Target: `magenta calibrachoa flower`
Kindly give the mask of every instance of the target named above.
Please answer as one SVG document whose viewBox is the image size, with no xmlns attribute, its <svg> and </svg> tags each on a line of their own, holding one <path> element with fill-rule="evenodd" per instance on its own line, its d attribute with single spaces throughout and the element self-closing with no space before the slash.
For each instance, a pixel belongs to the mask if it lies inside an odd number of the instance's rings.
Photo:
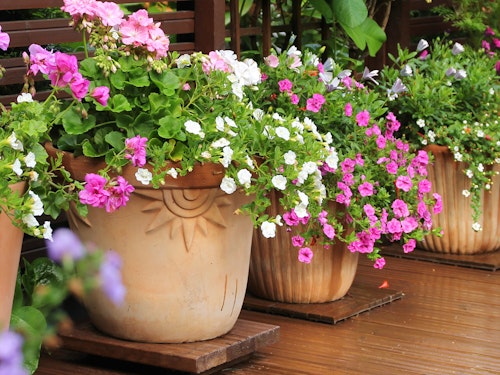
<svg viewBox="0 0 500 375">
<path fill-rule="evenodd" d="M 283 222 L 292 235 L 292 243 L 298 250 L 298 261 L 313 262 L 313 244 L 325 245 L 338 241 L 345 242 L 350 251 L 367 254 L 377 269 L 386 265 L 377 246 L 384 239 L 402 244 L 404 252 L 413 250 L 417 241 L 432 229 L 431 214 L 440 210 L 439 196 L 430 198 L 430 183 L 425 176 L 429 159 L 426 153 L 411 154 L 409 144 L 395 136 L 402 126 L 395 115 L 383 107 L 384 99 L 351 76 L 351 72 L 343 70 L 332 61 L 322 64 L 316 56 L 308 52 L 302 54 L 294 50 L 277 56 L 272 55 L 267 58 L 262 69 L 265 78 L 257 91 L 249 92 L 249 96 L 263 109 L 276 110 L 300 118 L 306 117 L 309 126 L 330 137 L 335 162 L 325 165 L 323 160 L 318 160 L 322 187 L 325 192 L 324 202 L 335 202 L 335 211 L 328 203 L 321 212 L 312 213 L 307 205 L 282 213 Z M 376 71 L 368 72 L 365 79 L 375 82 Z M 290 97 L 297 94 L 298 101 L 291 102 Z M 302 61 L 297 62 L 296 56 L 302 56 Z M 296 184 L 302 180 L 298 179 L 291 182 Z"/>
</svg>

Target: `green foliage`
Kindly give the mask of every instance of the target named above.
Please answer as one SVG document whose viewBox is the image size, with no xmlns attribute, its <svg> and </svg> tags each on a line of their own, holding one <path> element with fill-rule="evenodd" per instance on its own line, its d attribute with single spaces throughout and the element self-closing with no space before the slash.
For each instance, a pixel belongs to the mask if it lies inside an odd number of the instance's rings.
<svg viewBox="0 0 500 375">
<path fill-rule="evenodd" d="M 390 93 L 391 99 L 388 103 L 389 107 L 399 115 L 403 124 L 402 134 L 417 148 L 433 143 L 448 146 L 457 161 L 468 163 L 468 169 L 463 171 L 471 178 L 471 204 L 474 209 L 474 221 L 480 216 L 480 193 L 491 186 L 495 173 L 491 168 L 500 162 L 500 78 L 495 69 L 496 58 L 488 51 L 460 45 L 448 40 L 436 39 L 425 52 L 411 52 L 400 47 L 398 57 L 391 56 L 395 65 L 386 67 L 381 73 L 382 78 L 380 89 L 391 93 L 392 85 L 399 79 L 404 86 L 404 91 L 398 94 Z M 428 53 L 424 58 L 421 53 Z"/>
</svg>

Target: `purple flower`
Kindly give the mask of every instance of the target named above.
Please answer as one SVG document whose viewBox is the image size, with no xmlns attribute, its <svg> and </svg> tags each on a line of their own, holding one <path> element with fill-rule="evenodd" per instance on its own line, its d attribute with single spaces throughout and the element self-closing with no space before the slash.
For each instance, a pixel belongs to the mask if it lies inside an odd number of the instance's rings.
<svg viewBox="0 0 500 375">
<path fill-rule="evenodd" d="M 406 176 L 398 176 L 396 180 L 396 187 L 406 192 L 410 191 L 413 185 L 410 177 Z"/>
<path fill-rule="evenodd" d="M 368 126 L 370 118 L 370 113 L 366 110 L 364 110 L 362 111 L 356 115 L 356 121 L 359 127 L 360 126 Z"/>
<path fill-rule="evenodd" d="M 123 303 L 126 292 L 126 290 L 122 282 L 121 271 L 122 263 L 121 259 L 117 253 L 113 251 L 107 251 L 104 256 L 104 259 L 100 267 L 100 279 L 102 288 L 104 292 L 113 303 L 117 305 Z"/>
<path fill-rule="evenodd" d="M 364 182 L 358 186 L 358 190 L 361 196 L 363 197 L 372 196 L 374 193 L 374 189 L 372 184 L 368 182 Z"/>
<path fill-rule="evenodd" d="M 335 230 L 333 226 L 329 224 L 324 224 L 323 227 L 323 231 L 326 236 L 331 240 L 335 237 Z"/>
<path fill-rule="evenodd" d="M 313 112 L 318 112 L 320 111 L 322 106 L 325 102 L 326 100 L 323 95 L 319 94 L 315 93 L 317 94 L 313 94 L 312 98 L 307 99 L 306 106 L 306 110 Z"/>
<path fill-rule="evenodd" d="M 400 199 L 396 199 L 392 204 L 392 206 L 391 206 L 396 217 L 396 218 L 400 218 L 409 216 L 409 212 L 407 204 L 402 200 Z"/>
<path fill-rule="evenodd" d="M 292 82 L 288 79 L 285 79 L 278 82 L 279 90 L 281 93 L 286 92 L 291 93 L 292 88 L 293 86 Z"/>
<path fill-rule="evenodd" d="M 407 243 L 403 245 L 403 249 L 404 253 L 408 253 L 413 251 L 415 249 L 416 245 L 416 240 L 414 239 L 409 239 Z"/>
<path fill-rule="evenodd" d="M 79 239 L 70 229 L 66 228 L 60 228 L 54 232 L 52 237 L 52 241 L 46 241 L 47 249 L 49 258 L 57 262 L 61 262 L 65 257 L 69 257 L 70 259 L 77 260 L 81 258 L 86 254 L 86 250 Z"/>
<path fill-rule="evenodd" d="M 292 237 L 292 245 L 295 247 L 302 247 L 304 245 L 305 239 L 301 236 L 299 235 L 297 235 Z"/>
<path fill-rule="evenodd" d="M 386 263 L 385 258 L 382 257 L 377 259 L 374 264 L 374 268 L 379 269 L 383 269 Z"/>
<path fill-rule="evenodd" d="M 433 196 L 435 200 L 435 203 L 433 209 L 434 214 L 439 214 L 442 210 L 442 200 L 441 196 L 438 193 L 434 193 Z"/>
<path fill-rule="evenodd" d="M 313 253 L 311 249 L 307 247 L 306 247 L 299 249 L 298 259 L 300 262 L 308 264 L 311 262 L 313 255 Z"/>
<path fill-rule="evenodd" d="M 22 349 L 23 341 L 22 336 L 17 333 L 8 330 L 0 333 L 0 375 L 28 375 L 29 373 L 23 366 L 23 358 Z"/>
</svg>

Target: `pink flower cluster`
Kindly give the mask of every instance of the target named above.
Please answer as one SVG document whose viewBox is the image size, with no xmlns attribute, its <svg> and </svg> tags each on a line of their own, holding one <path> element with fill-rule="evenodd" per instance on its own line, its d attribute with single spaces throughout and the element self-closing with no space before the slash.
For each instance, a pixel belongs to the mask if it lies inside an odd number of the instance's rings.
<svg viewBox="0 0 500 375">
<path fill-rule="evenodd" d="M 310 247 L 305 246 L 305 238 L 300 235 L 296 235 L 292 237 L 292 245 L 299 248 L 298 261 L 305 263 L 309 263 L 312 261 L 313 253 Z M 283 216 L 284 223 L 290 227 L 301 225 L 307 225 L 309 222 L 311 217 L 308 215 L 303 218 L 299 218 L 293 209 L 289 212 L 286 212 Z M 336 234 L 333 226 L 328 223 L 327 212 L 323 210 L 319 215 L 317 219 L 322 228 L 323 233 L 328 239 L 333 240 Z"/>
<path fill-rule="evenodd" d="M 484 33 L 485 38 L 487 38 L 491 40 L 489 41 L 486 39 L 482 41 L 482 46 L 485 51 L 489 56 L 493 57 L 497 54 L 495 53 L 500 50 L 500 39 L 495 37 L 495 32 L 491 27 L 487 27 L 487 28 Z M 500 60 L 498 60 L 495 65 L 495 68 L 497 75 L 500 75 Z"/>
<path fill-rule="evenodd" d="M 130 160 L 134 166 L 143 167 L 146 163 L 146 148 L 147 138 L 142 137 L 138 135 L 132 138 L 126 139 L 125 144 L 125 158 Z"/>
<path fill-rule="evenodd" d="M 155 59 L 160 59 L 166 56 L 169 49 L 170 41 L 161 28 L 160 23 L 155 23 L 153 19 L 149 17 L 148 13 L 145 9 L 141 9 L 131 14 L 125 20 L 123 12 L 117 4 L 113 2 L 103 2 L 95 0 L 64 0 L 64 5 L 60 8 L 71 15 L 75 24 L 82 26 L 79 28 L 86 29 L 91 28 L 93 24 L 99 24 L 99 22 L 111 30 L 117 28 L 123 45 L 132 49 L 137 52 L 146 51 Z"/>
<path fill-rule="evenodd" d="M 84 78 L 78 70 L 78 62 L 75 56 L 66 54 L 61 52 L 55 52 L 49 51 L 36 44 L 32 44 L 29 48 L 29 57 L 30 65 L 28 73 L 34 76 L 40 73 L 45 74 L 50 80 L 53 87 L 64 88 L 69 87 L 74 97 L 80 101 L 87 95 L 89 89 L 90 81 Z M 96 99 L 100 103 L 105 107 L 109 96 L 109 88 L 105 86 L 101 86 L 94 89 L 90 95 Z"/>
<path fill-rule="evenodd" d="M 109 181 L 104 177 L 93 173 L 88 173 L 85 178 L 86 183 L 84 189 L 79 192 L 79 198 L 81 203 L 91 205 L 92 207 L 105 208 L 107 212 L 113 212 L 119 208 L 126 205 L 131 193 L 135 190 L 133 186 L 128 183 L 121 175 Z"/>
<path fill-rule="evenodd" d="M 0 49 L 4 50 L 3 51 L 7 50 L 8 47 L 10 43 L 10 37 L 7 33 L 3 32 L 1 32 L 1 25 L 0 27 Z"/>
</svg>

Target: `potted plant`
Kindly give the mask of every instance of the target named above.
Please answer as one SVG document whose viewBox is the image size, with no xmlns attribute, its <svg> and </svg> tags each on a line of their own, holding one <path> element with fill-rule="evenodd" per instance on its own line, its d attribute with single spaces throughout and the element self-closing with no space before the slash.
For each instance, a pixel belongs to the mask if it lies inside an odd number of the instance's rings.
<svg viewBox="0 0 500 375">
<path fill-rule="evenodd" d="M 394 65 L 383 68 L 380 88 L 388 92 L 389 99 L 388 106 L 400 117 L 403 124 L 401 131 L 403 135 L 412 145 L 413 149 L 427 148 L 431 151 L 435 160 L 429 172 L 434 183 L 434 189 L 443 196 L 444 214 L 434 222 L 443 228 L 443 236 L 439 238 L 432 236 L 427 237 L 419 246 L 432 251 L 457 254 L 471 254 L 492 251 L 500 249 L 500 234 L 498 224 L 500 190 L 498 182 L 500 155 L 500 125 L 499 121 L 500 107 L 500 87 L 498 54 L 499 42 L 494 36 L 494 32 L 490 27 L 484 34 L 483 48 L 477 49 L 445 39 L 436 39 L 430 44 L 422 39 L 415 52 L 400 48 L 398 57 L 393 57 Z"/>
<path fill-rule="evenodd" d="M 382 268 L 385 263 L 378 245 L 386 239 L 401 243 L 405 252 L 413 251 L 417 240 L 421 240 L 431 227 L 430 212 L 440 211 L 440 196 L 424 198 L 430 187 L 426 174 L 427 156 L 425 152 L 411 154 L 408 144 L 395 135 L 400 126 L 398 119 L 384 105 L 384 98 L 355 78 L 353 72 L 336 64 L 330 59 L 323 64 L 317 55 L 308 50 L 303 53 L 292 46 L 286 51 L 268 56 L 262 66 L 263 78 L 257 89 L 249 90 L 248 95 L 254 103 L 258 103 L 265 112 L 292 114 L 331 139 L 330 164 L 318 167 L 324 182 L 325 198 L 328 203 L 319 214 L 308 212 L 305 218 L 298 217 L 295 212 L 275 202 L 273 209 L 282 215 L 284 223 L 278 245 L 256 232 L 254 236 L 249 284 L 249 290 L 259 296 L 283 302 L 327 302 L 343 297 L 347 292 L 354 278 L 358 253 L 364 253 L 373 261 L 376 268 Z M 362 80 L 374 80 L 376 73 L 365 70 Z"/>
<path fill-rule="evenodd" d="M 267 215 L 266 209 L 271 203 L 268 193 L 279 187 L 283 195 L 282 205 L 287 210 L 307 210 L 318 216 L 325 202 L 321 175 L 308 167 L 330 163 L 331 139 L 321 134 L 306 122 L 298 122 L 292 117 L 263 112 L 245 96 L 243 88 L 257 86 L 262 74 L 253 60 L 239 61 L 231 51 L 214 51 L 208 54 L 181 55 L 168 51 L 169 39 L 142 9 L 125 18 L 116 4 L 91 1 L 84 6 L 79 2 L 66 0 L 63 9 L 72 16 L 72 24 L 82 33 L 89 56 L 78 64 L 75 58 L 64 53 L 48 51 L 34 44 L 30 48 L 28 78 L 41 73 L 49 79 L 55 91 L 66 92 L 71 99 L 54 101 L 59 109 L 49 122 L 50 143 L 45 144 L 52 162 L 63 167 L 57 169 L 57 182 L 50 191 L 52 199 L 44 207 L 45 212 L 54 216 L 62 209 L 67 210 L 70 226 L 84 242 L 93 241 L 99 248 L 112 248 L 122 255 L 124 283 L 128 291 L 123 306 L 114 306 L 98 292 L 84 299 L 91 319 L 98 328 L 117 337 L 150 342 L 179 342 L 209 339 L 227 333 L 236 322 L 245 294 L 253 226 L 259 226 L 268 237 L 274 234 L 273 228 L 280 223 L 279 217 Z M 283 165 L 284 155 L 287 151 L 296 154 L 296 163 Z M 131 324 L 142 319 L 143 325 Z M 292 182 L 300 177 L 301 185 Z"/>
<path fill-rule="evenodd" d="M 19 96 L 17 102 L 8 109 L 1 105 L 0 110 L 0 205 L 0 248 L 2 261 L 0 264 L 0 331 L 6 329 L 9 323 L 15 284 L 23 237 L 24 233 L 38 237 L 51 239 L 52 230 L 48 221 L 40 223 L 38 218 L 44 213 L 45 204 L 52 179 L 52 168 L 47 159 L 47 154 L 40 143 L 48 139 L 48 124 L 58 111 L 53 98 L 49 98 L 43 103 L 33 101 L 31 95 L 26 93 Z M 0 27 L 0 48 L 6 50 L 10 42 L 9 34 L 1 32 Z M 3 73 L 3 69 L 0 65 L 0 77 Z"/>
<path fill-rule="evenodd" d="M 60 346 L 60 340 L 56 334 L 62 330 L 69 330 L 73 323 L 65 303 L 70 295 L 79 299 L 93 290 L 101 289 L 114 304 L 122 303 L 126 292 L 121 281 L 121 261 L 118 255 L 112 251 L 105 252 L 85 247 L 78 239 L 76 235 L 66 228 L 60 228 L 55 231 L 52 239 L 47 241 L 48 257 L 40 257 L 30 263 L 25 260 L 18 274 L 10 328 L 0 332 L 0 373 L 16 375 L 32 373 L 37 369 L 41 348 L 52 350 Z"/>
</svg>

